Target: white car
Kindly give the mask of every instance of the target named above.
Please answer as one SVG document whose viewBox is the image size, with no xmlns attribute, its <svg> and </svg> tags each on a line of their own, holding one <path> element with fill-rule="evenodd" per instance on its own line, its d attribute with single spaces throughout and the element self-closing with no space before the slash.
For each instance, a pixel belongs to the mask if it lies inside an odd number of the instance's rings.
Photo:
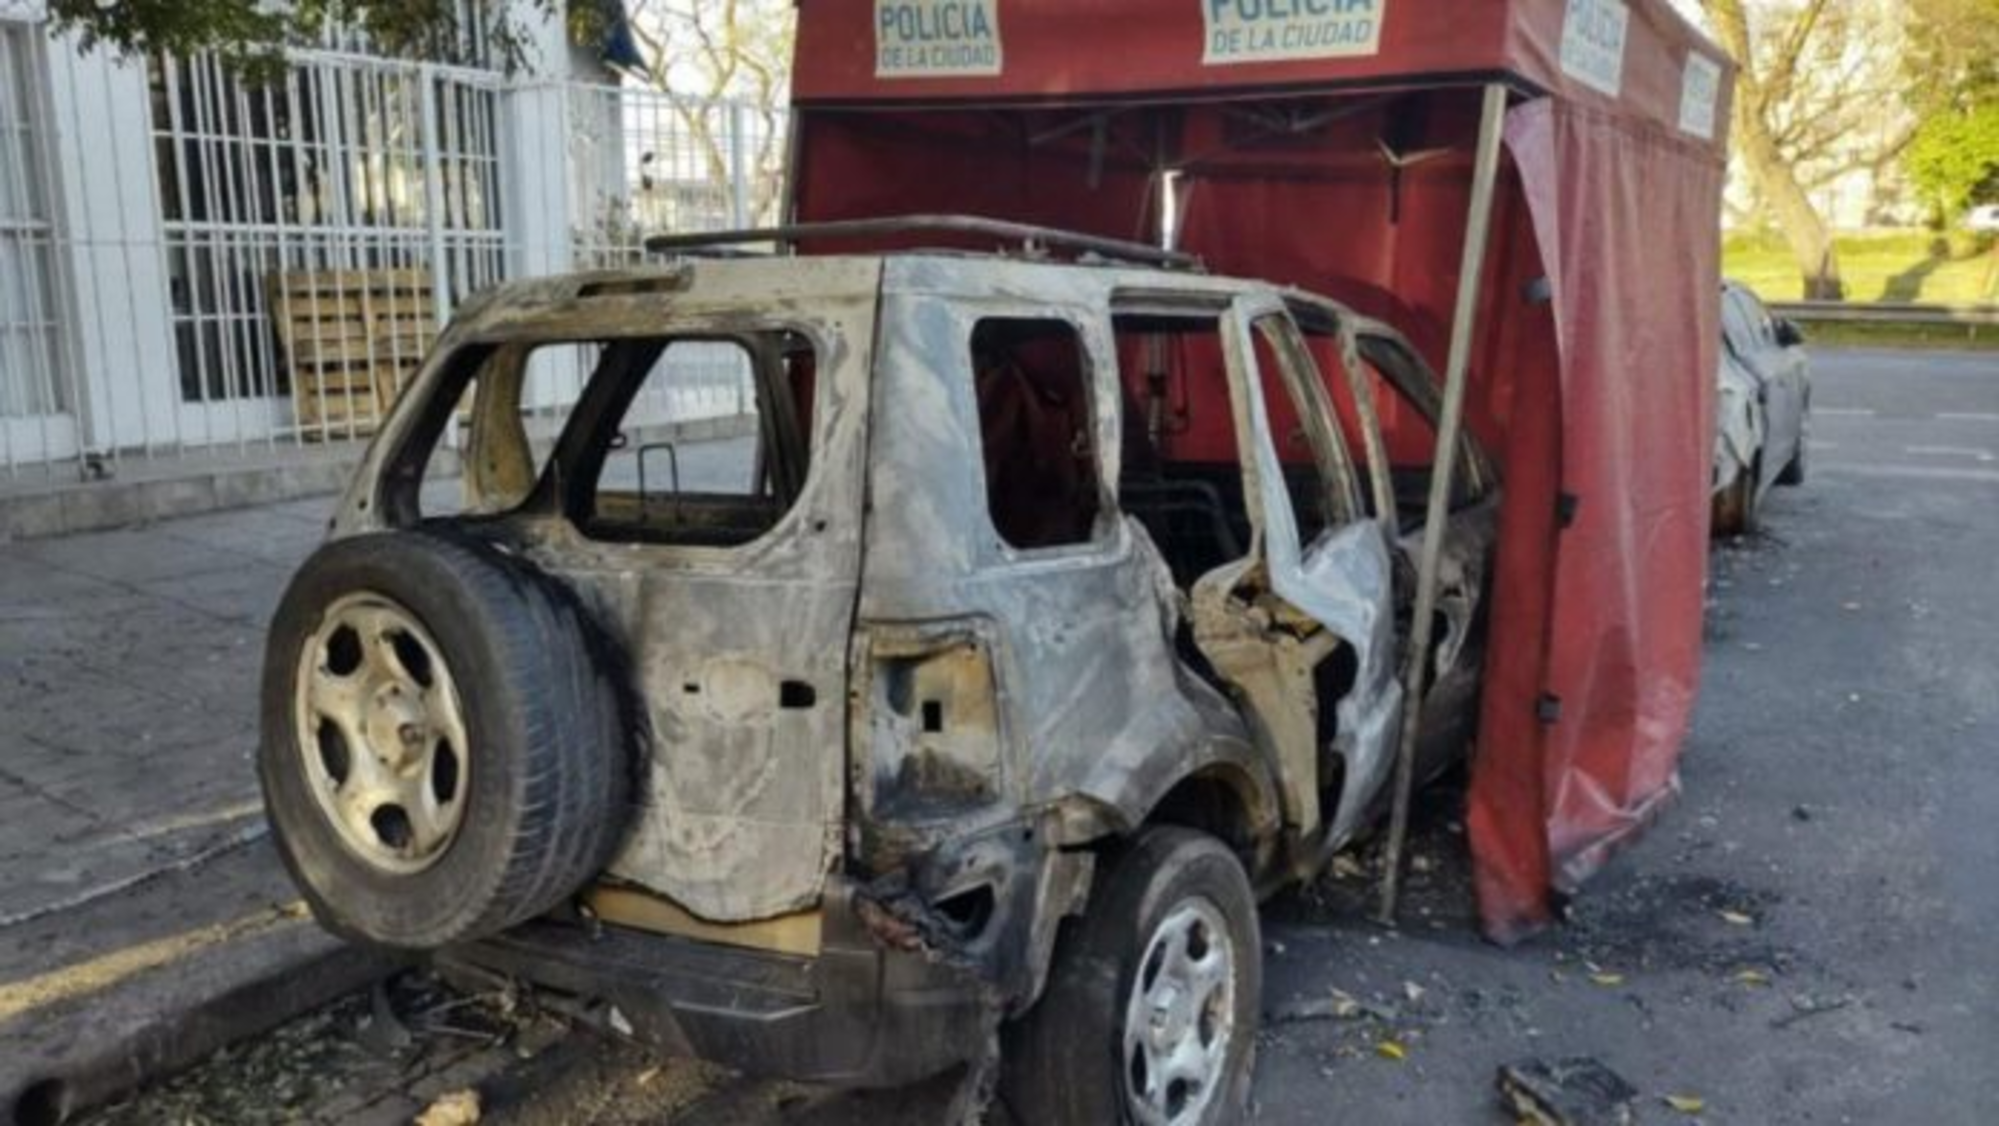
<svg viewBox="0 0 1999 1126">
<path fill-rule="evenodd" d="M 1964 225 L 1967 229 L 1978 232 L 1999 232 L 1999 203 L 1976 206 L 1970 210 L 1964 221 Z"/>
<path fill-rule="evenodd" d="M 1740 535 L 1755 531 L 1761 500 L 1773 484 L 1796 485 L 1805 481 L 1811 388 L 1803 337 L 1794 323 L 1772 316 L 1752 291 L 1730 281 L 1722 289 L 1723 350 L 1718 379 L 1716 450 L 1714 456 L 1712 529 L 1719 534 Z"/>
</svg>

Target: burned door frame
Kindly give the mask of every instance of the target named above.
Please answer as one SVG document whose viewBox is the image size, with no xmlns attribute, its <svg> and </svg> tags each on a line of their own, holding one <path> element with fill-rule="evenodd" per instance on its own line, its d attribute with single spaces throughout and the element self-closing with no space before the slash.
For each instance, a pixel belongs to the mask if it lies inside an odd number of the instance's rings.
<svg viewBox="0 0 1999 1126">
<path fill-rule="evenodd" d="M 1155 545 L 1117 501 L 1122 455 L 1117 350 L 1109 325 L 1115 278 L 1053 265 L 914 259 L 891 261 L 885 274 L 874 394 L 878 403 L 894 403 L 873 419 L 864 577 L 854 640 L 855 706 L 852 772 L 862 868 L 879 868 L 976 829 L 1057 813 L 1059 840 L 1074 844 L 1134 828 L 1175 785 L 1198 774 L 1218 777 L 1241 795 L 1257 833 L 1276 821 L 1264 770 L 1240 722 L 1218 691 L 1182 669 L 1174 649 L 1179 596 Z M 1077 329 L 1086 363 L 1100 501 L 1098 534 L 1086 543 L 1023 549 L 1007 544 L 992 522 L 983 459 L 965 452 L 984 449 L 970 347 L 978 322 L 992 317 L 1065 320 Z M 921 660 L 971 643 L 990 659 L 1001 747 L 992 786 L 966 787 L 946 820 L 872 818 L 884 805 L 882 766 L 898 753 L 876 741 L 901 729 L 875 690 L 880 662 Z M 1211 311 L 1227 299 L 1196 293 Z M 948 715 L 932 735 L 952 736 Z M 921 543 L 922 552 L 877 547 Z M 933 741 L 941 754 L 953 741 Z"/>
<path fill-rule="evenodd" d="M 780 303 L 755 321 L 704 303 L 682 303 L 651 327 L 651 334 L 672 341 L 747 337 L 777 329 L 809 339 L 816 357 L 808 464 L 797 499 L 769 530 L 745 544 L 725 547 L 601 540 L 565 520 L 554 535 L 562 541 L 560 571 L 610 597 L 652 731 L 640 818 L 610 873 L 664 895 L 696 917 L 715 923 L 747 923 L 816 909 L 841 856 L 845 814 L 847 649 L 862 567 L 860 527 L 876 307 L 869 296 Z M 728 621 L 727 636 L 689 628 L 692 622 Z M 768 419 L 758 423 L 758 476 L 763 473 Z M 584 552 L 598 557 L 579 567 Z"/>
<path fill-rule="evenodd" d="M 1256 738 L 1275 764 L 1285 825 L 1285 859 L 1296 876 L 1308 876 L 1354 831 L 1370 795 L 1386 781 L 1394 744 L 1400 693 L 1394 678 L 1393 581 L 1389 545 L 1379 522 L 1367 518 L 1359 502 L 1358 485 L 1321 377 L 1285 304 L 1275 293 L 1238 296 L 1223 316 L 1223 349 L 1252 537 L 1248 554 L 1198 579 L 1192 594 L 1195 642 L 1220 675 L 1240 692 Z M 1325 486 L 1345 493 L 1344 504 L 1328 509 L 1343 518 L 1303 545 L 1265 402 L 1253 335 L 1267 322 L 1276 323 L 1295 347 L 1275 349 L 1280 381 L 1297 406 Z M 1344 648 L 1350 652 L 1349 675 L 1326 678 L 1327 663 Z M 1335 761 L 1341 773 L 1332 811 L 1323 808 Z"/>
<path fill-rule="evenodd" d="M 1428 669 L 1417 737 L 1415 777 L 1419 783 L 1435 776 L 1457 758 L 1460 745 L 1474 735 L 1485 650 L 1485 629 L 1489 614 L 1486 565 L 1496 541 L 1500 490 L 1491 460 L 1467 429 L 1459 433 L 1443 536 L 1437 564 L 1435 596 L 1428 648 L 1434 656 Z M 1442 384 L 1423 358 L 1404 337 L 1381 323 L 1356 318 L 1348 328 L 1355 343 L 1355 356 L 1374 367 L 1392 393 L 1417 412 L 1441 437 Z M 1396 533 L 1396 549 L 1414 572 L 1425 532 L 1421 524 L 1405 533 Z M 1387 480 L 1391 469 L 1384 456 L 1378 478 Z M 1446 628 L 1437 631 L 1437 618 Z"/>
</svg>

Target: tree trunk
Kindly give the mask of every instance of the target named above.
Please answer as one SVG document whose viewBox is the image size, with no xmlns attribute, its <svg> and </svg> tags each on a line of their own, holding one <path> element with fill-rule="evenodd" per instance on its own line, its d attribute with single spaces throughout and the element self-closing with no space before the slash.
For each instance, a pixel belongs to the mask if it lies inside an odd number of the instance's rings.
<svg viewBox="0 0 1999 1126">
<path fill-rule="evenodd" d="M 1737 151 L 1760 196 L 1764 199 L 1788 245 L 1803 278 L 1803 295 L 1806 300 L 1840 301 L 1845 297 L 1834 241 L 1827 226 L 1770 137 L 1761 119 L 1749 112 L 1736 113 Z"/>
<path fill-rule="evenodd" d="M 1734 154 L 1744 163 L 1757 194 L 1772 215 L 1789 246 L 1803 278 L 1804 297 L 1808 300 L 1845 300 L 1835 246 L 1826 222 L 1818 213 L 1772 133 L 1766 114 L 1766 82 L 1771 76 L 1759 72 L 1751 45 L 1748 20 L 1741 0 L 1701 0 L 1719 40 L 1739 68 L 1732 117 Z M 1785 67 L 1797 66 L 1795 51 L 1785 59 Z M 1789 73 L 1777 76 L 1788 82 Z"/>
</svg>

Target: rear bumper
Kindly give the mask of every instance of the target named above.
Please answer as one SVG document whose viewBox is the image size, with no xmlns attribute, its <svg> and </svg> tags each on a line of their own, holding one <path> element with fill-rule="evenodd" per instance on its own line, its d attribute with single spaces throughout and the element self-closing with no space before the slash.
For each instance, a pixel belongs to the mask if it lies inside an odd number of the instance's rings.
<svg viewBox="0 0 1999 1126">
<path fill-rule="evenodd" d="M 592 1020 L 671 1052 L 709 1059 L 751 1073 L 850 1086 L 893 1086 L 913 1083 L 968 1061 L 978 1051 L 990 994 L 973 974 L 915 953 L 883 949 L 865 930 L 853 908 L 851 890 L 828 895 L 822 950 L 811 958 L 729 947 L 643 931 L 543 921 L 449 952 L 441 960 L 511 976 L 574 999 Z"/>
</svg>

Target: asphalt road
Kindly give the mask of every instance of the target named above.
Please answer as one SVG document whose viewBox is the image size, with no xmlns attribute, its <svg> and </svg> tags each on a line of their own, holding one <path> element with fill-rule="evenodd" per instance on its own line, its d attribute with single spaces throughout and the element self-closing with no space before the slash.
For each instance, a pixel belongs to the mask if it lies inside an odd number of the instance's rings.
<svg viewBox="0 0 1999 1126">
<path fill-rule="evenodd" d="M 1769 496 L 1762 535 L 1715 548 L 1704 690 L 1683 770 L 1683 799 L 1575 903 L 1567 925 L 1509 951 L 1483 944 L 1470 929 L 1462 842 L 1451 792 L 1430 794 L 1419 819 L 1411 909 L 1400 932 L 1364 922 L 1365 874 L 1349 873 L 1267 907 L 1266 1023 L 1256 1087 L 1258 1122 L 1509 1123 L 1493 1092 L 1501 1064 L 1591 1057 L 1638 1089 L 1639 1122 L 1988 1124 L 1999 1121 L 1999 603 L 1999 356 L 1849 352 L 1816 357 L 1816 419 L 1809 482 Z M 518 1067 L 503 1048 L 484 1069 L 463 1053 L 377 1109 L 385 1121 L 450 1083 L 525 1066 L 525 1076 L 496 1081 L 488 1121 L 881 1124 L 935 1122 L 949 1084 L 890 1095 L 843 1095 L 745 1079 L 575 1038 Z M 203 1087 L 236 1088 L 265 1073 L 236 1059 L 107 1116 L 121 1123 L 199 1117 Z M 297 1044 L 377 1026 L 383 1005 L 357 1004 L 284 1042 L 299 1058 L 320 1058 Z M 1300 1020 L 1299 1002 L 1337 997 L 1353 999 L 1348 1016 Z M 388 998 L 422 1034 L 426 1001 Z"/>
<path fill-rule="evenodd" d="M 1352 920 L 1275 922 L 1269 1006 L 1331 988 L 1393 1000 L 1405 981 L 1426 991 L 1398 1022 L 1273 1026 L 1258 1079 L 1265 1122 L 1319 1122 L 1330 1099 L 1377 1123 L 1503 1122 L 1492 1097 L 1495 1068 L 1525 1058 L 1595 1057 L 1650 1096 L 1643 1120 L 1674 1121 L 1664 1095 L 1701 1098 L 1706 1121 L 1753 1123 L 1999 1122 L 1999 709 L 1999 603 L 1992 580 L 1999 553 L 1999 356 L 1851 352 L 1817 356 L 1811 479 L 1767 498 L 1763 535 L 1716 547 L 1703 693 L 1683 768 L 1684 800 L 1575 903 L 1571 925 L 1511 952 L 1485 947 L 1456 926 L 1387 938 Z M 1402 1064 L 1371 1054 L 1371 1045 L 1392 1034 L 1411 1047 Z M 1444 884 L 1460 870 L 1448 829 L 1439 839 Z"/>
</svg>

